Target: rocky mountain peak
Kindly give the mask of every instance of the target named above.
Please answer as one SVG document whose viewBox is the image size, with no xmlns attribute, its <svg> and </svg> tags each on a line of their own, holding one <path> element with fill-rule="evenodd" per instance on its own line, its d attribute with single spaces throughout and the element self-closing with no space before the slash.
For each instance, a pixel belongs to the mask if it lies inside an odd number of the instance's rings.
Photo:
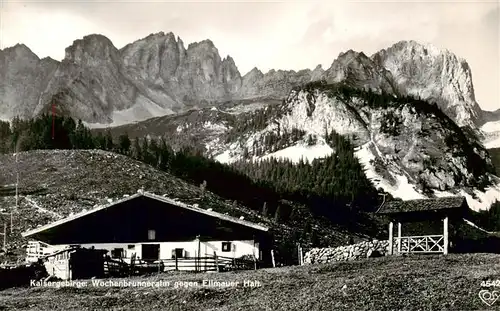
<svg viewBox="0 0 500 311">
<path fill-rule="evenodd" d="M 46 57 L 42 58 L 41 61 L 52 62 L 58 62 L 49 56 Z"/>
<path fill-rule="evenodd" d="M 28 47 L 24 44 L 19 44 L 19 43 L 15 45 L 14 46 L 3 49 L 4 50 L 0 49 L 0 55 L 2 55 L 10 61 L 23 60 L 39 60 L 39 57 Z"/>
<path fill-rule="evenodd" d="M 91 64 L 93 63 L 111 59 L 116 61 L 118 58 L 118 50 L 108 38 L 103 35 L 97 34 L 93 34 L 74 41 L 73 44 L 65 49 L 65 59 L 77 63 L 86 62 L 86 64 Z"/>
<path fill-rule="evenodd" d="M 482 115 L 481 110 L 475 99 L 470 67 L 465 60 L 446 50 L 439 49 L 430 44 L 422 44 L 411 41 L 401 41 L 388 48 L 375 53 L 371 58 L 377 65 L 386 69 L 390 72 L 393 78 L 395 87 L 399 93 L 415 96 L 438 104 L 441 109 L 461 126 L 478 126 Z"/>
<path fill-rule="evenodd" d="M 262 71 L 257 68 L 258 67 L 254 67 L 246 74 L 244 75 L 247 76 L 263 76 L 263 75 Z"/>
<path fill-rule="evenodd" d="M 46 59 L 40 60 L 38 56 L 34 53 L 25 44 L 16 44 L 15 46 L 0 50 L 0 118 L 5 119 L 9 119 L 18 116 L 23 118 L 32 116 L 38 101 L 40 95 L 44 90 L 53 73 L 57 67 L 59 63 L 54 60 L 47 61 Z"/>
<path fill-rule="evenodd" d="M 311 81 L 315 81 L 320 80 L 323 78 L 325 71 L 322 67 L 322 65 L 320 64 L 316 66 L 312 72 L 311 70 Z"/>
<path fill-rule="evenodd" d="M 324 78 L 330 83 L 335 83 L 342 82 L 354 87 L 364 89 L 371 89 L 372 91 L 379 92 L 384 91 L 390 93 L 394 93 L 390 73 L 382 67 L 377 64 L 363 53 L 350 50 L 339 54 L 338 58 L 333 62 L 330 68 L 325 71 Z"/>
<path fill-rule="evenodd" d="M 339 54 L 337 58 L 338 59 L 346 57 L 351 57 L 349 58 L 356 57 L 359 53 L 351 49 L 348 49 L 347 51 L 339 53 Z"/>
<path fill-rule="evenodd" d="M 395 53 L 393 52 L 398 51 L 405 51 L 413 55 L 422 56 L 427 56 L 429 55 L 434 56 L 438 56 L 445 53 L 450 53 L 448 50 L 440 49 L 433 45 L 429 43 L 422 43 L 412 40 L 401 40 L 385 50 Z"/>
<path fill-rule="evenodd" d="M 218 51 L 213 42 L 209 39 L 206 39 L 198 42 L 194 42 L 189 44 L 187 49 L 188 51 L 197 50 L 211 51 L 217 53 L 218 55 Z"/>
<path fill-rule="evenodd" d="M 235 62 L 233 58 L 229 55 L 228 55 L 222 59 L 224 60 L 222 61 L 226 61 L 224 62 L 235 64 Z"/>
<path fill-rule="evenodd" d="M 172 32 L 170 32 L 166 33 L 162 31 L 159 32 L 150 34 L 150 35 L 143 39 L 159 38 L 163 38 L 174 39 L 175 42 L 175 34 Z"/>
</svg>

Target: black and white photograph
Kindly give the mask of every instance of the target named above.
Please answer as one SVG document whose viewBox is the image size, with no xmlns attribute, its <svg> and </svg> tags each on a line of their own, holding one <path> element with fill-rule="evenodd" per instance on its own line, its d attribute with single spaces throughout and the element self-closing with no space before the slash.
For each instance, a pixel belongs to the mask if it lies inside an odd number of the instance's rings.
<svg viewBox="0 0 500 311">
<path fill-rule="evenodd" d="M 388 0 L 175 1 L 159 0 L 0 0 L 0 310 L 57 310 L 364 311 L 500 310 L 500 2 L 496 0 Z"/>
</svg>

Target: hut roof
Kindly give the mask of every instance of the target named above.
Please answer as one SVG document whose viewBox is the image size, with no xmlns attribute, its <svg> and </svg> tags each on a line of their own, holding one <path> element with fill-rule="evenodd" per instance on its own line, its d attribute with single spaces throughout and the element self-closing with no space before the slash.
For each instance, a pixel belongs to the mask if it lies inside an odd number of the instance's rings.
<svg viewBox="0 0 500 311">
<path fill-rule="evenodd" d="M 468 206 L 465 197 L 458 196 L 454 197 L 446 197 L 427 199 L 421 199 L 402 201 L 391 201 L 387 202 L 381 206 L 377 213 L 382 214 L 398 214 L 411 212 L 415 212 L 434 211 L 442 210 L 459 209 Z"/>
</svg>

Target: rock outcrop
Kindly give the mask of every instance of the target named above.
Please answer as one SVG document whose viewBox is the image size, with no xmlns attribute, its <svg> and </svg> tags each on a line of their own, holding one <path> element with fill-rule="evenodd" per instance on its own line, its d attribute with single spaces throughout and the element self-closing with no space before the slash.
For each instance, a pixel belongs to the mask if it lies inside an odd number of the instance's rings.
<svg viewBox="0 0 500 311">
<path fill-rule="evenodd" d="M 481 122 L 482 112 L 475 98 L 471 70 L 467 62 L 447 50 L 441 50 L 431 45 L 420 44 L 414 41 L 401 41 L 388 48 L 375 53 L 371 58 L 382 68 L 387 69 L 391 74 L 394 85 L 398 93 L 417 96 L 422 99 L 434 102 L 451 118 L 460 126 L 469 125 L 478 126 Z"/>
<path fill-rule="evenodd" d="M 39 98 L 47 86 L 49 80 L 53 77 L 54 73 L 58 66 L 58 62 L 49 58 L 39 59 L 26 45 L 19 44 L 12 47 L 0 50 L 0 119 L 11 119 L 16 116 L 23 118 L 31 117 L 39 101 Z"/>
</svg>

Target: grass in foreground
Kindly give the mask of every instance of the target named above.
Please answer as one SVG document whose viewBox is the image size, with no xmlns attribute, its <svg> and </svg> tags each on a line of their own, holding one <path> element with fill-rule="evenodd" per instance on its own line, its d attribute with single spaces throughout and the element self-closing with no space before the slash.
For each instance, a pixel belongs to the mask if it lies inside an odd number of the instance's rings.
<svg viewBox="0 0 500 311">
<path fill-rule="evenodd" d="M 93 287 L 89 284 L 86 288 L 24 288 L 10 289 L 0 292 L 0 309 L 31 310 L 222 310 L 226 311 L 249 310 L 500 310 L 500 299 L 490 307 L 481 301 L 478 296 L 482 280 L 500 280 L 500 256 L 488 254 L 441 256 L 417 256 L 367 259 L 362 261 L 291 267 L 229 273 L 197 274 L 168 273 L 145 277 L 131 278 L 126 281 L 170 281 L 171 286 L 159 288 L 129 287 L 121 288 Z M 174 282 L 200 281 L 204 280 L 239 281 L 239 286 L 226 288 L 204 287 L 174 288 Z M 258 280 L 262 286 L 253 288 L 241 286 L 244 280 Z"/>
</svg>

